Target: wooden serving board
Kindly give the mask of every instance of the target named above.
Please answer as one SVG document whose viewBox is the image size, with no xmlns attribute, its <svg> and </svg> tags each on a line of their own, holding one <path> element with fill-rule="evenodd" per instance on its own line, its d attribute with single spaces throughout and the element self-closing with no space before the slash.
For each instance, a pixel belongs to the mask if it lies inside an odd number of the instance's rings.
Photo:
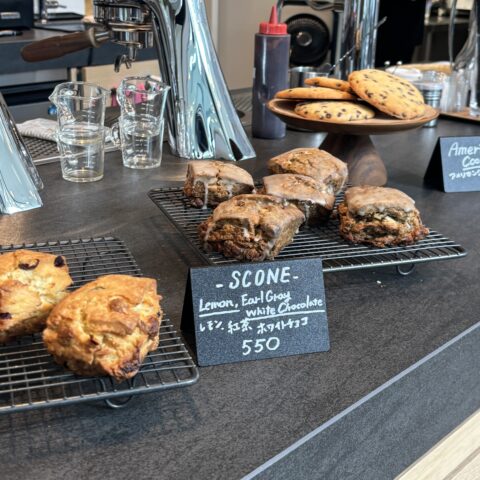
<svg viewBox="0 0 480 480">
<path fill-rule="evenodd" d="M 470 115 L 470 109 L 467 107 L 461 111 L 457 112 L 445 112 L 441 111 L 440 114 L 442 117 L 446 117 L 452 119 L 458 119 L 466 121 L 469 121 L 477 123 L 480 122 L 480 116 L 476 116 Z"/>
<path fill-rule="evenodd" d="M 427 104 L 425 114 L 421 117 L 411 120 L 403 120 L 394 118 L 378 112 L 376 117 L 368 120 L 360 120 L 345 122 L 339 122 L 334 119 L 326 120 L 313 120 L 307 119 L 295 113 L 294 108 L 298 102 L 296 101 L 281 99 L 274 99 L 269 101 L 268 108 L 276 115 L 289 125 L 299 128 L 316 132 L 325 132 L 348 135 L 372 135 L 387 134 L 399 131 L 414 129 L 419 127 L 438 117 L 438 111 Z"/>
</svg>

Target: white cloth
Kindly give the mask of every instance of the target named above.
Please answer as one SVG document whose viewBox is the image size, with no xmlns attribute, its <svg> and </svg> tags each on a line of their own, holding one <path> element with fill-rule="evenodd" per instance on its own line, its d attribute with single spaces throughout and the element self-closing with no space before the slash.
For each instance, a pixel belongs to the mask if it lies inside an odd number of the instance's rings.
<svg viewBox="0 0 480 480">
<path fill-rule="evenodd" d="M 51 141 L 56 142 L 56 138 L 57 122 L 54 120 L 45 119 L 41 118 L 37 118 L 18 124 L 17 125 L 19 131 L 22 136 L 26 136 L 31 137 L 38 138 Z"/>
</svg>

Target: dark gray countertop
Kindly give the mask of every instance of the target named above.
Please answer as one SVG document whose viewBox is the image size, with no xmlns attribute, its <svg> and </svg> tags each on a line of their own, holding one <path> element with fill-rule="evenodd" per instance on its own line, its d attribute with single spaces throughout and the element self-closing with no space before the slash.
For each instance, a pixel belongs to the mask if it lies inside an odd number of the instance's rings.
<svg viewBox="0 0 480 480">
<path fill-rule="evenodd" d="M 100 404 L 82 405 L 0 416 L 0 466 L 2 479 L 111 479 L 136 478 L 187 479 L 235 479 L 247 474 L 385 383 L 478 322 L 480 303 L 477 284 L 480 267 L 480 224 L 479 219 L 480 192 L 449 194 L 424 187 L 422 178 L 438 135 L 479 135 L 478 125 L 442 120 L 436 129 L 425 129 L 374 138 L 390 175 L 389 185 L 400 188 L 414 198 L 426 224 L 461 243 L 470 252 L 465 259 L 419 265 L 414 273 L 404 278 L 391 268 L 327 274 L 325 280 L 331 342 L 331 352 L 202 368 L 199 383 L 189 388 L 138 397 L 124 410 L 113 411 Z M 58 163 L 38 167 L 46 185 L 42 195 L 45 205 L 41 209 L 0 219 L 0 240 L 1 244 L 107 235 L 116 235 L 126 242 L 145 274 L 157 277 L 168 315 L 179 324 L 188 267 L 200 262 L 145 193 L 151 188 L 176 184 L 183 178 L 187 162 L 165 154 L 161 169 L 150 171 L 133 171 L 122 167 L 118 153 L 108 156 L 104 181 L 79 186 L 62 180 Z M 423 372 L 409 397 L 395 394 L 396 382 L 375 399 L 381 403 L 367 416 L 359 407 L 349 423 L 326 429 L 329 441 L 305 461 L 302 475 L 298 468 L 306 457 L 293 455 L 290 468 L 267 478 L 392 478 L 480 405 L 478 391 L 456 383 L 455 372 L 439 366 L 429 371 L 430 360 L 417 370 Z M 289 132 L 285 139 L 276 141 L 254 140 L 258 158 L 241 163 L 257 176 L 263 175 L 268 157 L 294 147 L 319 145 L 320 135 Z M 448 398 L 448 391 L 456 392 L 450 414 L 422 416 L 438 397 Z M 457 342 L 449 351 L 469 381 L 465 365 L 478 365 L 478 341 L 476 355 L 468 356 Z M 390 420 L 406 425 L 413 420 L 419 422 L 408 441 L 408 449 L 400 444 L 406 439 L 396 431 Z M 363 451 L 359 469 L 349 472 L 348 463 L 356 452 L 341 446 L 357 442 L 357 453 Z M 316 468 L 322 462 L 333 459 L 348 466 L 336 474 Z M 374 456 L 376 439 L 393 450 L 387 462 Z M 387 396 L 398 416 L 381 406 Z M 367 432 L 368 441 L 363 440 L 360 432 Z"/>
</svg>

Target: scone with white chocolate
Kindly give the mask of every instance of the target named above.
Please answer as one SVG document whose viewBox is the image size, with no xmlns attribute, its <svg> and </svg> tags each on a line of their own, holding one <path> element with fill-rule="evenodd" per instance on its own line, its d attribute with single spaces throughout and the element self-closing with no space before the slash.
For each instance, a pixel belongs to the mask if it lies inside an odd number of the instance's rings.
<svg viewBox="0 0 480 480">
<path fill-rule="evenodd" d="M 368 186 L 359 186 L 346 189 L 344 202 L 338 206 L 340 225 L 340 234 L 347 240 L 353 243 L 363 243 L 373 245 L 377 247 L 384 247 L 390 245 L 405 245 L 414 243 L 428 235 L 429 231 L 422 223 L 419 212 L 415 207 L 415 201 L 404 193 L 396 189 L 384 187 Z"/>
<path fill-rule="evenodd" d="M 106 275 L 88 283 L 69 295 L 53 309 L 47 320 L 47 326 L 43 333 L 43 339 L 47 349 L 53 356 L 56 362 L 81 375 L 108 375 L 120 381 L 133 377 L 138 371 L 147 353 L 158 348 L 159 338 L 159 329 L 162 317 L 162 313 L 159 302 L 161 298 L 157 293 L 157 285 L 155 279 L 134 277 L 126 275 Z"/>
<path fill-rule="evenodd" d="M 335 195 L 341 191 L 347 179 L 348 173 L 347 164 L 325 151 L 315 148 L 297 148 L 277 156 L 270 159 L 268 163 L 269 170 L 273 173 L 290 173 L 304 175 L 315 179 L 318 183 L 323 184 Z"/>
<path fill-rule="evenodd" d="M 47 317 L 55 305 L 67 295 L 67 288 L 73 283 L 64 257 L 51 254 L 26 250 L 17 250 L 0 255 L 0 343 L 4 343 L 16 337 L 36 333 L 43 330 Z"/>
<path fill-rule="evenodd" d="M 227 200 L 234 196 L 247 193 L 251 193 L 254 189 L 254 184 L 252 176 L 245 170 L 235 165 L 218 161 L 212 161 L 196 160 L 189 163 L 187 169 L 187 175 L 184 187 L 184 193 L 190 200 L 193 206 L 206 208 L 208 206 L 215 206 L 222 202 Z"/>
<path fill-rule="evenodd" d="M 321 184 L 317 183 L 313 178 L 302 175 L 292 174 L 275 174 L 263 178 L 263 188 L 262 193 L 275 196 L 295 205 L 303 212 L 309 225 L 315 225 L 329 217 L 333 209 L 335 201 L 335 195 Z"/>
<path fill-rule="evenodd" d="M 287 203 L 277 197 L 259 194 L 247 194 L 237 196 L 219 205 L 208 219 L 199 225 L 199 236 L 207 250 L 213 250 L 221 253 L 226 257 L 250 261 L 262 261 L 266 259 L 273 259 L 287 245 L 292 242 L 293 238 L 301 224 L 305 221 L 305 216 L 296 206 Z"/>
</svg>

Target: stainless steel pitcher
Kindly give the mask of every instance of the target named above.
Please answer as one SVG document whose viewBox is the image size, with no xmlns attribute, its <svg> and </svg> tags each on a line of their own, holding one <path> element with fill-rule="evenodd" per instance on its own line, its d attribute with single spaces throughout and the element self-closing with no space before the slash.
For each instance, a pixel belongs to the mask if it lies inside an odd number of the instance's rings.
<svg viewBox="0 0 480 480">
<path fill-rule="evenodd" d="M 370 68 L 374 68 L 376 45 L 378 16 L 379 8 L 379 0 L 344 0 L 343 19 L 342 40 L 340 56 L 346 56 L 339 66 L 341 78 L 347 78 L 352 71 Z"/>
</svg>

